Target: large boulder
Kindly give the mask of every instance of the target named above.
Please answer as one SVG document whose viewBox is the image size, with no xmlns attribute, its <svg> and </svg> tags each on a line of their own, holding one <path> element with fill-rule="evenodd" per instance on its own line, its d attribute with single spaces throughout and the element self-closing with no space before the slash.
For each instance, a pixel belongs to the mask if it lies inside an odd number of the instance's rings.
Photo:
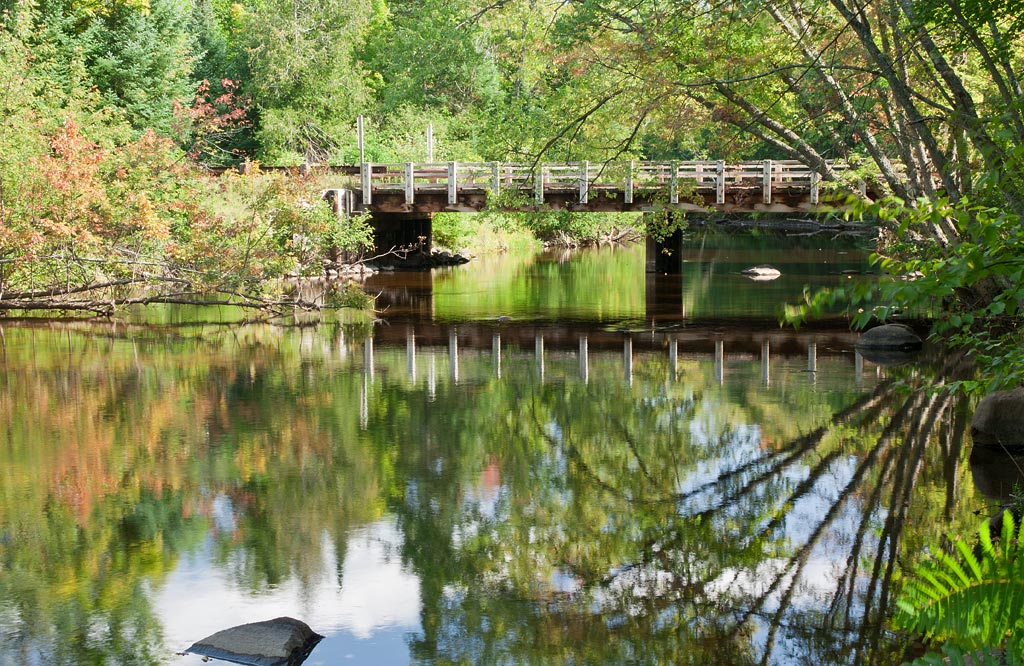
<svg viewBox="0 0 1024 666">
<path fill-rule="evenodd" d="M 971 425 L 971 435 L 976 446 L 1004 448 L 1015 453 L 1024 451 L 1024 386 L 1013 390 L 993 393 L 983 398 L 977 406 Z"/>
<path fill-rule="evenodd" d="M 921 338 L 908 326 L 901 324 L 885 324 L 866 331 L 860 338 L 856 344 L 856 348 L 863 358 L 878 365 L 889 366 L 901 365 L 915 360 L 917 352 L 921 350 L 923 344 Z"/>
<path fill-rule="evenodd" d="M 910 327 L 903 324 L 886 324 L 870 329 L 863 334 L 856 344 L 857 350 L 913 351 L 921 349 L 923 343 L 921 338 Z"/>
<path fill-rule="evenodd" d="M 315 633 L 304 622 L 288 617 L 280 617 L 275 619 L 236 626 L 218 632 L 192 645 L 185 652 L 251 666 L 299 666 L 323 637 Z"/>
</svg>

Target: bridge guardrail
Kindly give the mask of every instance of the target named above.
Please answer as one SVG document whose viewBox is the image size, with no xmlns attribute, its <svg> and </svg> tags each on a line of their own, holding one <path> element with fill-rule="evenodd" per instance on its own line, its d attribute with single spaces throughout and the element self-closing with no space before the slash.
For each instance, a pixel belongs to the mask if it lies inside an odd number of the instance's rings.
<svg viewBox="0 0 1024 666">
<path fill-rule="evenodd" d="M 406 204 L 414 204 L 416 192 L 447 191 L 449 205 L 457 204 L 459 189 L 489 190 L 493 195 L 509 189 L 532 195 L 538 205 L 543 204 L 547 193 L 577 191 L 579 203 L 587 203 L 591 192 L 602 190 L 622 191 L 626 204 L 631 204 L 638 192 L 648 197 L 653 192 L 664 192 L 669 203 L 678 205 L 681 196 L 714 191 L 716 204 L 725 204 L 726 191 L 736 188 L 761 190 L 764 204 L 771 204 L 773 193 L 780 190 L 803 190 L 808 192 L 813 205 L 819 201 L 820 176 L 815 171 L 795 160 L 768 160 L 728 164 L 723 161 L 694 161 L 640 161 L 596 163 L 581 162 L 531 164 L 495 162 L 391 163 L 363 163 L 360 168 L 363 205 L 372 204 L 374 191 L 403 191 Z M 834 170 L 844 170 L 843 164 L 830 164 Z"/>
</svg>

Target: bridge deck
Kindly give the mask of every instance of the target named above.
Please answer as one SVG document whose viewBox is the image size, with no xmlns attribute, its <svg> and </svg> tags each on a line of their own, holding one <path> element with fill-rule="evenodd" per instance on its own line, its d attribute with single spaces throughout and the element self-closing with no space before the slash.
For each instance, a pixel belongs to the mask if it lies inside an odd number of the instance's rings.
<svg viewBox="0 0 1024 666">
<path fill-rule="evenodd" d="M 362 164 L 360 170 L 361 188 L 346 205 L 352 210 L 389 213 L 475 212 L 490 206 L 505 210 L 649 211 L 659 209 L 735 212 L 808 212 L 829 207 L 829 202 L 844 199 L 848 194 L 823 190 L 817 173 L 796 161 L 765 161 L 730 164 L 720 161 L 629 162 L 592 164 L 588 162 L 533 165 L 502 163 L 446 163 Z M 832 167 L 842 171 L 843 164 Z"/>
</svg>

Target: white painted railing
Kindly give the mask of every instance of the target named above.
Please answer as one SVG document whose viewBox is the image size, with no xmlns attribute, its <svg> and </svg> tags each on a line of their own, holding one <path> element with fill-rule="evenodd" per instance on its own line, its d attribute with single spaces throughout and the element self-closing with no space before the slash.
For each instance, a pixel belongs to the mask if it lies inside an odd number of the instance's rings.
<svg viewBox="0 0 1024 666">
<path fill-rule="evenodd" d="M 646 198 L 663 193 L 668 204 L 677 204 L 686 196 L 714 191 L 716 204 L 725 204 L 727 190 L 760 188 L 762 203 L 771 205 L 774 191 L 783 190 L 808 192 L 811 204 L 818 204 L 820 179 L 818 174 L 797 161 L 779 160 L 732 163 L 721 161 L 697 161 L 597 163 L 583 162 L 552 164 L 525 164 L 496 162 L 474 163 L 363 163 L 360 168 L 363 205 L 372 204 L 374 192 L 403 191 L 406 204 L 414 203 L 417 192 L 446 192 L 449 205 L 457 204 L 460 189 L 485 190 L 493 196 L 508 190 L 531 195 L 537 205 L 543 205 L 547 194 L 577 191 L 579 203 L 586 204 L 593 192 L 600 190 L 622 192 L 625 204 L 632 204 L 637 193 Z M 831 164 L 833 169 L 842 171 L 843 165 Z"/>
</svg>

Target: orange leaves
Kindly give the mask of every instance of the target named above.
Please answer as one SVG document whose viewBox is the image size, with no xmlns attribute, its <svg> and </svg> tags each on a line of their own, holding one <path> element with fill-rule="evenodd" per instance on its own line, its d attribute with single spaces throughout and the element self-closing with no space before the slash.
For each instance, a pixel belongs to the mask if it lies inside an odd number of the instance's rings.
<svg viewBox="0 0 1024 666">
<path fill-rule="evenodd" d="M 241 131 L 251 125 L 248 115 L 252 100 L 239 92 L 239 82 L 223 77 L 220 82 L 223 93 L 213 98 L 209 81 L 204 80 L 199 84 L 193 104 L 189 108 L 174 102 L 175 131 L 180 135 L 181 142 L 186 145 L 189 158 L 207 163 L 218 163 L 233 160 L 238 157 L 229 146 L 231 139 Z"/>
<path fill-rule="evenodd" d="M 108 153 L 84 136 L 75 120 L 69 119 L 49 137 L 49 153 L 36 158 L 31 166 L 41 178 L 36 181 L 30 206 L 36 232 L 58 243 L 73 241 L 88 243 L 92 241 L 94 234 L 101 231 L 110 205 L 100 178 L 100 167 Z"/>
</svg>

